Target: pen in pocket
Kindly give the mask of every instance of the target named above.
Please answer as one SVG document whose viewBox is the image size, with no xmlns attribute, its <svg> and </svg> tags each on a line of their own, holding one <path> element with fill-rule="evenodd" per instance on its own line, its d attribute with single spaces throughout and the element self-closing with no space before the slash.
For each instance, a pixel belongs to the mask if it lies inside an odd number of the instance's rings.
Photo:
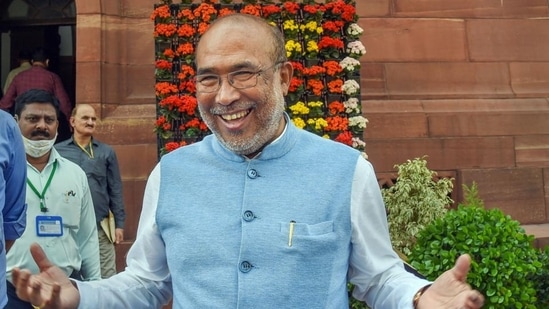
<svg viewBox="0 0 549 309">
<path fill-rule="evenodd" d="M 289 228 L 288 241 L 288 246 L 291 247 L 292 245 L 292 241 L 294 230 L 295 221 L 293 220 L 291 220 L 289 224 Z"/>
</svg>

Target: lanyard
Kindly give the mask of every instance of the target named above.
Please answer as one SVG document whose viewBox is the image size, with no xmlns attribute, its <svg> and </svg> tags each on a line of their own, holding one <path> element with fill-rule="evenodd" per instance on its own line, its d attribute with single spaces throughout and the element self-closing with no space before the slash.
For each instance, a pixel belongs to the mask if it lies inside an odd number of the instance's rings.
<svg viewBox="0 0 549 309">
<path fill-rule="evenodd" d="M 92 141 L 90 140 L 89 144 L 88 145 L 90 150 L 89 152 L 84 148 L 86 147 L 82 147 L 78 142 L 77 144 L 81 150 L 85 152 L 89 157 L 93 159 L 94 157 Z"/>
<path fill-rule="evenodd" d="M 55 173 L 58 161 L 56 159 L 53 164 L 53 168 L 46 183 L 46 184 L 43 189 L 41 195 L 29 179 L 27 177 L 27 183 L 32 190 L 38 197 L 40 200 L 40 209 L 43 213 L 48 211 L 48 209 L 44 204 L 45 193 L 49 186 L 53 177 L 54 173 Z"/>
</svg>

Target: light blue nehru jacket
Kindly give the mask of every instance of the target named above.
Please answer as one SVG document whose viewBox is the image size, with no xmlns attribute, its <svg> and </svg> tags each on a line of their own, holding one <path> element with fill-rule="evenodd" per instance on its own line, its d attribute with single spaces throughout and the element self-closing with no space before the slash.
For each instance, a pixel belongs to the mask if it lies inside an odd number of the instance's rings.
<svg viewBox="0 0 549 309">
<path fill-rule="evenodd" d="M 230 152 L 222 146 L 214 136 L 208 136 L 203 142 L 184 147 L 164 156 L 161 161 L 161 185 L 156 220 L 167 251 L 167 260 L 173 281 L 175 308 L 349 308 L 346 284 L 351 235 L 350 212 L 350 198 L 353 176 L 359 153 L 350 147 L 322 138 L 297 128 L 290 123 L 281 139 L 266 147 L 258 158 L 249 160 Z M 289 243 L 290 221 L 295 221 L 291 247 Z"/>
</svg>

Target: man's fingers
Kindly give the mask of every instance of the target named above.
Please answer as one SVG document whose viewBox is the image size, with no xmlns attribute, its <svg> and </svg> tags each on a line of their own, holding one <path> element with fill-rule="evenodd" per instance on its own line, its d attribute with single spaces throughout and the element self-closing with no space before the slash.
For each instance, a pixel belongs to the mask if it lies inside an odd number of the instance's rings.
<svg viewBox="0 0 549 309">
<path fill-rule="evenodd" d="M 41 272 L 48 269 L 48 268 L 53 266 L 54 265 L 50 262 L 42 248 L 41 248 L 39 244 L 35 243 L 32 243 L 30 247 L 30 251 L 32 256 L 34 260 L 37 264 Z"/>
<path fill-rule="evenodd" d="M 456 279 L 462 282 L 466 282 L 467 275 L 470 269 L 471 259 L 469 255 L 467 254 L 463 254 L 458 258 L 452 271 L 453 271 L 454 274 Z"/>
<path fill-rule="evenodd" d="M 30 277 L 30 272 L 22 270 L 15 268 L 12 272 L 12 274 L 13 282 L 16 288 L 16 293 L 19 298 L 23 300 L 28 300 L 28 281 Z"/>
<path fill-rule="evenodd" d="M 484 296 L 479 292 L 474 290 L 472 291 L 471 292 L 471 296 L 470 294 L 469 300 L 472 304 L 478 308 L 480 308 L 484 303 Z"/>
</svg>

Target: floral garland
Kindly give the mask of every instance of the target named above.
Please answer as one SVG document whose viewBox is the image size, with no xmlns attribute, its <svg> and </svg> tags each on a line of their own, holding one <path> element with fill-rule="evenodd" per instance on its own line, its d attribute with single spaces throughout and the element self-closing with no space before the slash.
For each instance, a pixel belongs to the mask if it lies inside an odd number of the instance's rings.
<svg viewBox="0 0 549 309">
<path fill-rule="evenodd" d="M 250 0 L 234 3 L 230 0 L 205 0 L 197 3 L 187 0 L 182 0 L 179 5 L 167 0 L 155 5 L 151 18 L 154 22 L 156 83 L 157 117 L 154 131 L 158 135 L 160 155 L 201 139 L 210 132 L 198 114 L 195 85 L 192 80 L 195 73 L 193 65 L 194 49 L 200 36 L 216 18 L 237 12 L 259 16 L 280 28 L 285 36 L 287 57 L 294 67 L 294 74 L 286 100 L 288 113 L 293 123 L 298 127 L 345 144 L 364 152 L 365 144 L 361 137 L 368 121 L 362 115 L 360 100 L 360 86 L 359 81 L 360 57 L 367 52 L 359 39 L 363 31 L 356 22 L 358 18 L 353 0 L 326 0 L 322 4 L 312 0 L 279 0 L 279 2 Z"/>
</svg>

